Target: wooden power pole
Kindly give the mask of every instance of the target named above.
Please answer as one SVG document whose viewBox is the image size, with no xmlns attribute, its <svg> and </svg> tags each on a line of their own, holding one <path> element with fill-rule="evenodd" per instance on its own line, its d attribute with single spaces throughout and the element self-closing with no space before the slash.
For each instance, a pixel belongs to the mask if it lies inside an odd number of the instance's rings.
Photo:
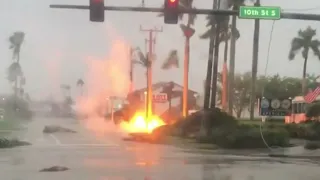
<svg viewBox="0 0 320 180">
<path fill-rule="evenodd" d="M 155 27 L 151 29 L 145 29 L 140 26 L 140 31 L 149 33 L 149 40 L 148 38 L 149 46 L 147 56 L 149 57 L 146 57 L 148 61 L 147 68 L 147 92 L 146 99 L 147 103 L 146 108 L 146 119 L 149 120 L 149 118 L 152 114 L 153 110 L 152 109 L 152 101 L 153 97 L 152 92 L 152 70 L 153 52 L 153 46 L 155 42 L 154 35 L 154 33 L 158 32 L 162 32 L 162 28 L 160 29 L 156 27 Z"/>
</svg>

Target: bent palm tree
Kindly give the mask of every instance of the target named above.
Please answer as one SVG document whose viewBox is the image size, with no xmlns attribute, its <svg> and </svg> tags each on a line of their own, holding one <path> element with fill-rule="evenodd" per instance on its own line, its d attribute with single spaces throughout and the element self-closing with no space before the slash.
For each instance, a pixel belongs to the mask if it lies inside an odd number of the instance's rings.
<svg viewBox="0 0 320 180">
<path fill-rule="evenodd" d="M 22 77 L 23 76 L 22 69 L 20 66 L 20 53 L 21 47 L 24 41 L 25 35 L 25 33 L 23 32 L 17 31 L 19 32 L 14 32 L 9 38 L 9 40 L 10 44 L 9 49 L 13 49 L 12 50 L 13 55 L 12 58 L 14 62 L 12 65 L 12 67 L 16 67 L 19 65 L 19 73 L 14 73 L 9 74 L 10 78 L 14 78 L 15 79 L 9 82 L 14 82 L 14 93 L 16 97 L 18 93 L 18 78 Z M 10 72 L 12 69 L 10 70 L 11 65 L 8 70 Z M 20 86 L 24 85 L 21 82 Z M 17 76 L 12 76 L 12 75 L 16 75 Z M 14 68 L 16 70 L 18 69 Z M 21 86 L 20 88 L 22 88 Z M 16 63 L 18 64 L 15 64 Z"/>
<path fill-rule="evenodd" d="M 132 64 L 138 64 L 145 68 L 149 68 L 147 67 L 151 64 L 150 63 L 148 60 L 147 55 L 144 55 L 140 48 L 138 47 L 134 50 L 137 54 L 137 58 L 133 58 L 132 62 L 134 63 Z"/>
<path fill-rule="evenodd" d="M 146 117 L 150 117 L 148 116 L 152 114 L 152 67 L 152 62 L 154 59 L 155 58 L 149 59 L 149 58 L 148 54 L 144 55 L 139 47 L 134 50 L 137 52 L 138 59 L 132 59 L 132 63 L 134 64 L 138 64 L 145 68 L 146 68 L 146 72 L 147 90 L 146 105 Z"/>
<path fill-rule="evenodd" d="M 194 24 L 196 17 L 196 15 L 194 14 L 188 14 L 187 24 L 180 24 L 180 27 L 186 38 L 185 45 L 185 51 L 184 66 L 183 95 L 183 116 L 186 116 L 188 107 L 187 107 L 188 87 L 188 83 L 189 75 L 188 77 L 189 68 L 189 64 L 190 44 L 190 39 L 194 33 L 195 31 L 192 27 Z M 179 8 L 182 9 L 194 9 L 193 4 L 193 0 L 180 0 L 179 3 Z M 182 20 L 183 18 L 183 13 L 182 13 L 178 15 L 179 19 Z M 162 14 L 157 15 L 162 18 L 163 14 Z"/>
<path fill-rule="evenodd" d="M 300 50 L 302 52 L 302 56 L 304 59 L 303 71 L 302 78 L 302 90 L 303 96 L 306 92 L 306 74 L 309 51 L 312 50 L 313 52 L 318 58 L 320 61 L 320 52 L 319 48 L 320 44 L 320 41 L 314 38 L 316 35 L 316 30 L 311 28 L 309 25 L 305 30 L 301 30 L 301 28 L 298 32 L 298 36 L 292 39 L 291 44 L 291 48 L 289 52 L 289 60 L 293 60 Z"/>
</svg>

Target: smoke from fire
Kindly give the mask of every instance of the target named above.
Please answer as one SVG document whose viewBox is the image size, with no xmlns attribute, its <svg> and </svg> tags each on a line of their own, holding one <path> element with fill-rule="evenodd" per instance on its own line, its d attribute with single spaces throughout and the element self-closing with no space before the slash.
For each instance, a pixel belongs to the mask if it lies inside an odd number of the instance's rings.
<svg viewBox="0 0 320 180">
<path fill-rule="evenodd" d="M 129 53 L 129 44 L 121 37 L 113 31 L 108 32 L 109 38 L 108 38 L 111 43 L 111 47 L 107 50 L 106 55 L 103 59 L 92 57 L 88 57 L 86 61 L 87 69 L 88 69 L 84 79 L 85 81 L 85 90 L 82 96 L 77 97 L 76 102 L 76 109 L 79 115 L 89 115 L 87 119 L 82 121 L 86 127 L 97 135 L 101 135 L 107 132 L 114 131 L 115 128 L 112 122 L 107 122 L 103 116 L 108 113 L 107 111 L 111 109 L 108 98 L 114 96 L 125 98 L 127 95 L 129 88 L 129 63 L 130 58 L 128 57 Z"/>
</svg>

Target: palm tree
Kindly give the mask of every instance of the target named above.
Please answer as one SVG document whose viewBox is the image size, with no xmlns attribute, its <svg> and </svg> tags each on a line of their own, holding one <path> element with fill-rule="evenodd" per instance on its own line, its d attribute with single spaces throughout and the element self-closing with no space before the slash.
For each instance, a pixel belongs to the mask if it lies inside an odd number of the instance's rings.
<svg viewBox="0 0 320 180">
<path fill-rule="evenodd" d="M 17 32 L 14 32 L 9 38 L 9 40 L 10 44 L 9 49 L 12 49 L 13 54 L 12 58 L 14 62 L 12 63 L 8 69 L 8 79 L 10 82 L 14 82 L 14 92 L 16 97 L 18 93 L 18 78 L 22 77 L 23 75 L 22 70 L 20 66 L 20 53 L 21 47 L 24 41 L 25 33 L 20 31 Z M 12 70 L 14 70 L 14 72 L 9 72 Z M 22 85 L 21 83 L 20 85 Z M 20 88 L 22 88 L 21 86 Z"/>
<path fill-rule="evenodd" d="M 319 47 L 320 45 L 320 41 L 316 39 L 314 39 L 316 35 L 316 30 L 311 28 L 309 25 L 305 30 L 301 30 L 301 28 L 298 32 L 298 36 L 292 39 L 291 44 L 291 48 L 289 52 L 289 60 L 293 60 L 300 50 L 301 50 L 304 61 L 302 79 L 302 94 L 304 95 L 306 92 L 306 79 L 307 63 L 309 55 L 309 50 L 312 50 L 313 52 L 318 58 L 320 61 L 320 51 Z"/>
<path fill-rule="evenodd" d="M 150 60 L 150 56 L 148 54 L 144 55 L 139 47 L 134 50 L 137 52 L 138 59 L 132 59 L 132 63 L 135 64 L 139 64 L 146 68 L 146 72 L 147 90 L 147 95 L 146 102 L 147 104 L 146 115 L 147 119 L 152 113 L 152 75 L 152 63 L 155 58 L 153 57 L 152 56 Z"/>
<path fill-rule="evenodd" d="M 219 45 L 221 41 L 220 39 L 220 33 L 224 31 L 228 27 L 229 17 L 230 16 L 217 16 L 209 15 L 205 18 L 208 20 L 206 27 L 210 27 L 202 36 L 202 38 L 210 38 L 209 49 L 209 57 L 207 66 L 206 85 L 205 95 L 204 108 L 215 107 L 216 102 L 217 80 L 217 70 L 219 51 Z M 214 0 L 213 3 L 213 9 L 221 9 L 225 10 L 228 9 L 229 5 L 228 1 L 220 1 Z M 211 95 L 211 105 L 210 102 L 210 93 Z M 210 87 L 212 87 L 211 89 L 211 93 L 210 92 Z M 211 81 L 211 86 L 209 85 L 210 83 Z"/>
<path fill-rule="evenodd" d="M 81 94 L 82 95 L 83 95 L 83 91 L 84 81 L 82 79 L 78 79 L 76 85 L 78 85 L 76 86 L 80 88 Z"/>
<path fill-rule="evenodd" d="M 137 64 L 142 66 L 143 67 L 147 69 L 150 64 L 148 60 L 147 55 L 144 55 L 140 48 L 138 47 L 135 49 L 134 50 L 137 54 L 137 58 L 133 58 L 132 60 L 133 64 Z"/>
<path fill-rule="evenodd" d="M 237 38 L 241 37 L 240 36 L 240 34 L 238 30 L 236 30 L 234 35 L 232 35 L 231 28 L 229 24 L 229 18 L 224 17 L 223 19 L 218 19 L 216 18 L 221 18 L 216 16 L 210 15 L 209 15 L 206 17 L 207 21 L 206 27 L 209 27 L 206 32 L 204 32 L 201 36 L 200 34 L 200 39 L 210 39 L 215 37 L 217 32 L 216 32 L 218 27 L 217 26 L 217 22 L 221 23 L 220 24 L 219 31 L 219 39 L 218 37 L 219 42 L 216 42 L 219 47 L 219 45 L 221 42 L 225 42 L 225 45 L 224 50 L 225 48 L 224 55 L 224 63 L 226 63 L 228 55 L 228 47 L 229 43 L 228 42 L 231 37 L 234 36 Z M 215 95 L 212 95 L 211 98 L 211 104 L 215 106 Z M 213 50 L 208 51 L 210 52 L 209 56 L 213 56 Z M 215 87 L 214 83 L 216 82 L 212 81 L 211 87 Z M 209 77 L 209 81 L 211 81 L 211 77 Z M 213 48 L 213 46 L 208 47 L 211 48 Z"/>
<path fill-rule="evenodd" d="M 183 116 L 186 116 L 187 114 L 187 107 L 188 87 L 188 83 L 189 75 L 188 77 L 189 68 L 189 64 L 190 44 L 190 39 L 194 33 L 195 31 L 192 27 L 194 24 L 196 17 L 196 15 L 194 14 L 188 14 L 187 21 L 187 23 L 185 24 L 180 24 L 180 27 L 183 33 L 186 38 L 185 45 L 184 71 L 183 90 Z M 193 0 L 180 0 L 179 3 L 179 8 L 182 9 L 194 9 L 193 4 Z M 181 21 L 183 19 L 183 15 L 182 13 L 178 16 Z M 163 13 L 158 15 L 160 16 L 158 17 L 163 17 Z"/>
</svg>

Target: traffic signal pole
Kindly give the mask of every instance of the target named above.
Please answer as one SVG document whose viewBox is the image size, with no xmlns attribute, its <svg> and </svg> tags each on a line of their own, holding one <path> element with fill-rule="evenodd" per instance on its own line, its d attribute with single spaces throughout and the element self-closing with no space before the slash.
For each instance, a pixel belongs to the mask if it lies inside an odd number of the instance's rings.
<svg viewBox="0 0 320 180">
<path fill-rule="evenodd" d="M 147 103 L 146 108 L 146 119 L 149 120 L 149 118 L 152 114 L 153 112 L 152 108 L 153 103 L 152 98 L 153 100 L 152 89 L 152 72 L 153 54 L 153 45 L 155 41 L 153 36 L 155 32 L 162 32 L 162 28 L 160 29 L 159 30 L 156 26 L 152 29 L 145 29 L 140 26 L 140 31 L 149 33 L 149 39 L 147 40 L 149 43 L 149 50 L 147 54 L 148 55 L 148 59 L 147 76 L 147 95 L 146 99 Z"/>
<path fill-rule="evenodd" d="M 202 9 L 178 9 L 178 13 L 191 14 L 204 14 L 209 15 L 207 14 L 216 15 L 238 15 L 240 11 L 236 10 L 222 10 Z M 138 7 L 120 6 L 122 7 L 116 6 L 104 6 L 104 10 L 107 11 L 121 11 L 142 12 L 164 12 L 164 8 L 154 8 Z M 302 13 L 304 14 L 296 13 L 288 13 L 284 12 L 282 13 L 281 14 L 281 19 L 290 19 L 303 20 L 307 20 L 320 21 L 320 14 L 308 14 Z M 55 4 L 57 5 L 50 5 L 50 8 L 63 9 L 74 9 L 85 10 L 89 10 L 89 6 L 83 5 L 61 5 Z"/>
</svg>

